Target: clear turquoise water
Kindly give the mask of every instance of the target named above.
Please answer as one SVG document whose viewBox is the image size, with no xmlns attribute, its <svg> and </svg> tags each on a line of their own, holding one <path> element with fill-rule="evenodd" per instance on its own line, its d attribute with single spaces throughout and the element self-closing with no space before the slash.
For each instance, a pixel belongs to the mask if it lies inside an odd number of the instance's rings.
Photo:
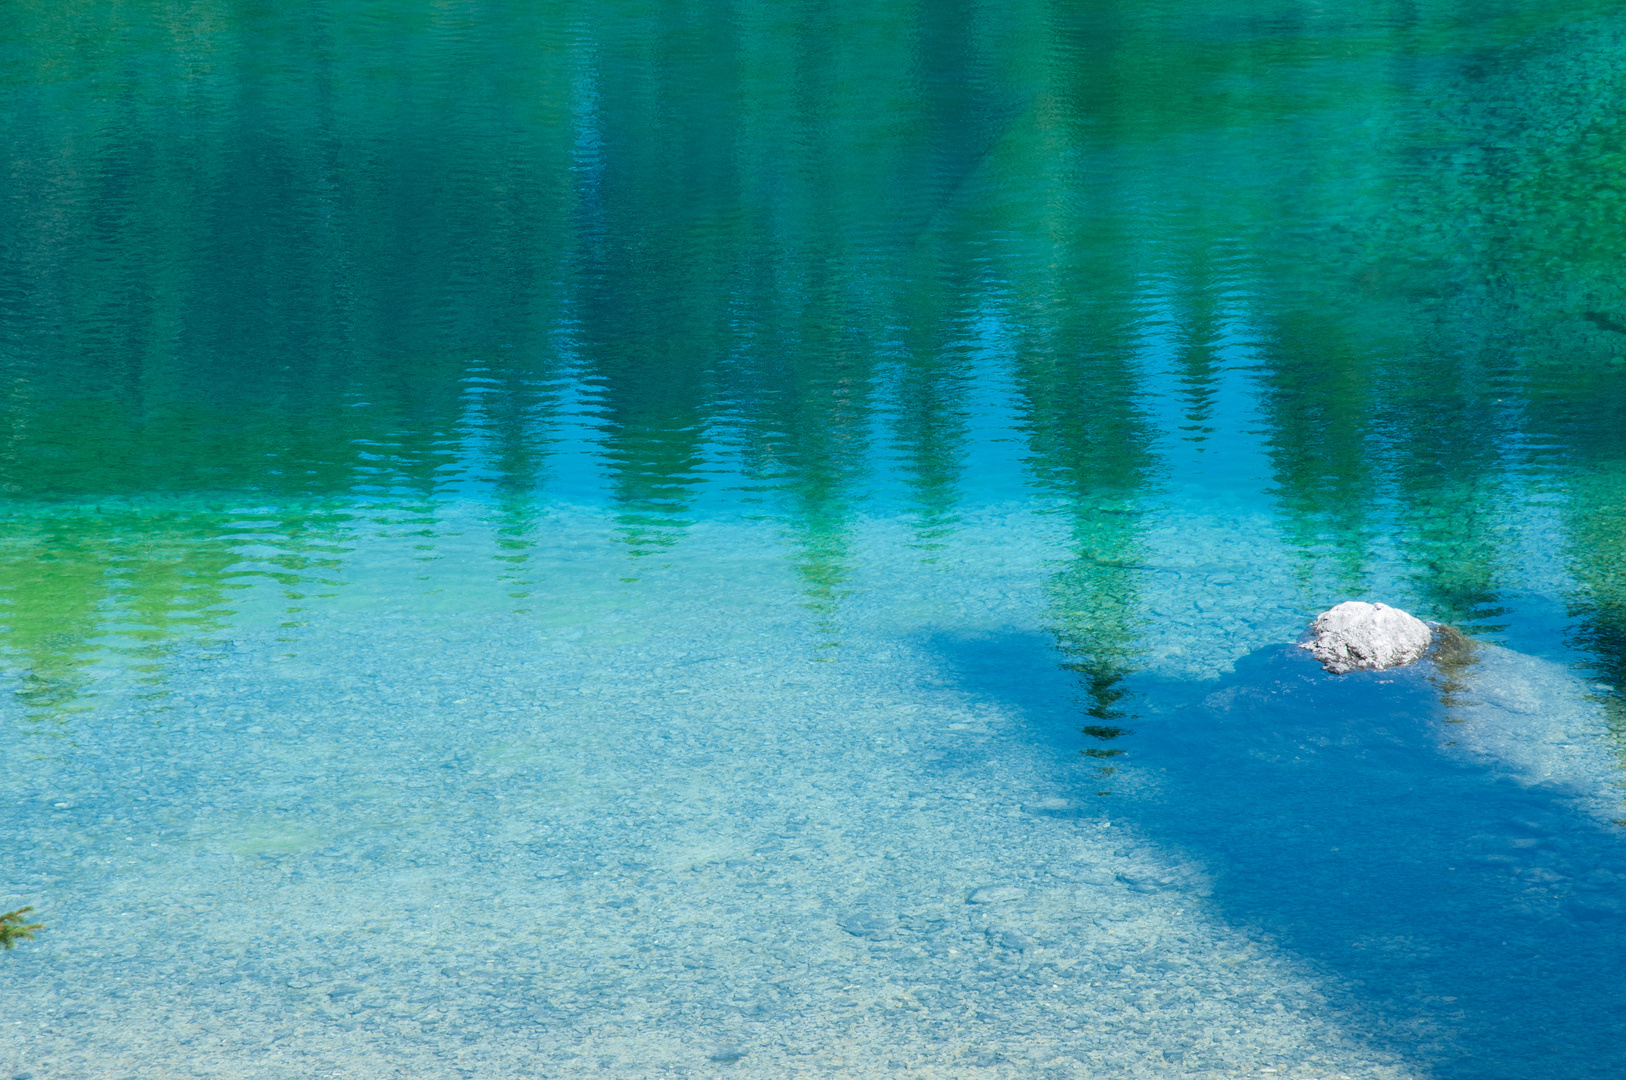
<svg viewBox="0 0 1626 1080">
<path fill-rule="evenodd" d="M 17 2 L 0 9 L 0 372 L 0 911 L 31 903 L 48 929 L 0 958 L 0 1077 L 985 1077 L 1606 1078 L 1626 1072 L 1626 706 L 1626 391 L 1625 17 L 1610 3 L 571 4 L 109 5 Z M 1316 611 L 1347 598 L 1383 600 L 1472 634 L 1475 653 L 1385 673 L 1329 677 L 1292 644 Z"/>
</svg>

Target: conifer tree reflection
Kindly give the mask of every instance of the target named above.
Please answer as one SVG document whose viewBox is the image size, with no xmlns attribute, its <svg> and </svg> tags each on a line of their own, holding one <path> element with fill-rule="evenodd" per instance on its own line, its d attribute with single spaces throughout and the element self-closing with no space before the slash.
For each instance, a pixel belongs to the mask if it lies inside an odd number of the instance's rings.
<svg viewBox="0 0 1626 1080">
<path fill-rule="evenodd" d="M 1081 675 L 1087 714 L 1103 721 L 1121 716 L 1122 680 L 1133 670 L 1140 627 L 1137 572 L 1142 530 L 1140 501 L 1154 470 L 1149 425 L 1139 408 L 1140 385 L 1133 359 L 1138 328 L 1130 319 L 1135 308 L 1128 283 L 1113 280 L 1113 268 L 1098 257 L 1075 257 L 1054 280 L 1039 283 L 1023 298 L 1035 303 L 1064 294 L 1073 298 L 1069 316 L 1054 318 L 1048 332 L 1023 339 L 1016 362 L 1018 388 L 1023 398 L 1033 474 L 1040 485 L 1063 499 L 1058 511 L 1069 519 L 1068 557 L 1049 580 L 1052 631 L 1066 667 Z M 1107 250 L 1080 244 L 1073 251 Z M 1077 285 L 1085 280 L 1092 284 L 1087 294 Z"/>
<path fill-rule="evenodd" d="M 726 347 L 735 259 L 750 243 L 733 226 L 739 202 L 728 103 L 737 98 L 734 24 L 712 12 L 689 12 L 647 24 L 630 13 L 605 10 L 592 25 L 599 55 L 651 47 L 687 61 L 663 66 L 609 61 L 596 64 L 591 76 L 592 168 L 582 174 L 575 276 L 578 286 L 574 338 L 603 423 L 601 449 L 610 472 L 623 539 L 636 559 L 675 544 L 690 523 L 689 509 L 705 458 L 715 366 Z"/>
<path fill-rule="evenodd" d="M 19 671 L 15 694 L 31 721 L 61 721 L 88 707 L 83 700 L 109 678 L 90 669 L 120 662 L 126 672 L 161 696 L 167 657 L 180 641 L 204 641 L 224 627 L 232 595 L 243 587 L 235 570 L 240 558 L 225 533 L 223 515 L 142 511 L 114 504 L 89 513 L 76 509 L 35 511 L 27 522 L 11 519 L 7 536 L 0 540 L 0 644 L 8 665 Z"/>
<path fill-rule="evenodd" d="M 1318 319 L 1289 315 L 1277 323 L 1261 367 L 1261 407 L 1268 420 L 1266 441 L 1286 530 L 1300 559 L 1300 578 L 1309 587 L 1315 575 L 1319 551 L 1330 545 L 1334 553 L 1334 588 L 1358 595 L 1363 592 L 1373 530 L 1371 517 L 1380 479 L 1369 447 L 1374 436 L 1373 363 L 1335 327 Z"/>
<path fill-rule="evenodd" d="M 1522 484 L 1544 501 L 1556 499 L 1574 588 L 1568 598 L 1574 641 L 1588 655 L 1599 698 L 1626 763 L 1626 562 L 1626 365 L 1626 289 L 1617 270 L 1626 243 L 1626 210 L 1616 196 L 1626 124 L 1621 108 L 1626 88 L 1598 72 L 1613 71 L 1613 54 L 1600 43 L 1537 37 L 1527 62 L 1490 68 L 1476 98 L 1461 105 L 1461 117 L 1481 134 L 1483 160 L 1475 167 L 1443 164 L 1433 197 L 1475 225 L 1475 253 L 1485 273 L 1457 303 L 1476 303 L 1477 324 L 1485 325 L 1484 348 L 1500 366 L 1496 395 L 1501 427 L 1520 430 Z M 1565 57 L 1560 66 L 1545 49 Z"/>
<path fill-rule="evenodd" d="M 878 343 L 863 330 L 872 323 L 858 298 L 850 296 L 841 269 L 840 236 L 825 236 L 830 252 L 822 257 L 812 252 L 794 268 L 801 279 L 762 297 L 776 317 L 761 319 L 750 342 L 738 351 L 729 369 L 738 404 L 736 413 L 749 485 L 770 501 L 793 548 L 792 562 L 802 582 L 805 606 L 815 617 L 814 631 L 823 649 L 839 643 L 838 611 L 852 572 L 852 530 L 858 486 L 870 471 L 875 390 L 880 359 Z"/>
<path fill-rule="evenodd" d="M 21 8 L 13 89 L 21 108 L 1 121 L 7 172 L 21 181 L 0 210 L 0 271 L 9 283 L 0 324 L 5 453 L 0 454 L 0 494 L 11 502 L 0 532 L 10 596 L 4 645 L 25 675 L 25 695 L 48 711 L 70 707 L 111 634 L 131 667 L 157 678 L 163 656 L 182 643 L 205 644 L 242 585 L 265 581 L 284 591 L 289 623 L 337 582 L 351 532 L 345 500 L 367 502 L 387 528 L 433 526 L 433 501 L 457 475 L 466 441 L 464 376 L 501 344 L 545 337 L 558 275 L 568 124 L 558 123 L 560 66 L 535 49 L 523 94 L 505 80 L 514 68 L 473 62 L 514 35 L 546 43 L 549 21 L 540 11 L 486 26 L 431 20 L 390 41 L 392 64 L 433 57 L 466 79 L 417 81 L 374 95 L 379 41 L 357 23 L 278 11 L 193 13 L 182 26 L 139 9 L 78 11 L 91 41 L 142 40 L 141 63 L 109 69 L 115 49 L 59 47 L 54 10 Z M 527 424 L 546 419 L 532 401 Z"/>
</svg>

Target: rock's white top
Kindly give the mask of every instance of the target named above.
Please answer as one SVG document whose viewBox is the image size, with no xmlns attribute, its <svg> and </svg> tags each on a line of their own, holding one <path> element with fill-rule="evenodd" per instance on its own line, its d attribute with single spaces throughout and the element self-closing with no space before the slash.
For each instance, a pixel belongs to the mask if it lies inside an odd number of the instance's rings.
<svg viewBox="0 0 1626 1080">
<path fill-rule="evenodd" d="M 1408 664 L 1420 659 L 1431 643 L 1432 633 L 1427 624 L 1405 612 L 1382 604 L 1347 601 L 1317 616 L 1311 626 L 1311 639 L 1302 643 L 1329 672 L 1340 674 L 1357 669 L 1377 670 Z"/>
</svg>

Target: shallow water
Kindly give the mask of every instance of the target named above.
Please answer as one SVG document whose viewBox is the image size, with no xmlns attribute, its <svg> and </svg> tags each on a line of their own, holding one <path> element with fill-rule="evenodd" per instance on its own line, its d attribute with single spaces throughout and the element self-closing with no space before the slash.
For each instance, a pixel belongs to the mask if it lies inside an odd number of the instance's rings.
<svg viewBox="0 0 1626 1080">
<path fill-rule="evenodd" d="M 15 4 L 5 10 L 0 221 L 0 733 L 0 910 L 31 903 L 48 929 L 0 958 L 0 1077 L 261 1076 L 1616 1077 L 1626 1068 L 1626 576 L 1626 298 L 1615 267 L 1626 233 L 1619 181 L 1626 19 L 1605 3 L 1272 5 L 580 5 L 327 3 L 309 9 Z M 1329 677 L 1294 643 L 1313 614 L 1346 598 L 1379 599 L 1467 633 L 1472 643 L 1400 671 Z"/>
</svg>

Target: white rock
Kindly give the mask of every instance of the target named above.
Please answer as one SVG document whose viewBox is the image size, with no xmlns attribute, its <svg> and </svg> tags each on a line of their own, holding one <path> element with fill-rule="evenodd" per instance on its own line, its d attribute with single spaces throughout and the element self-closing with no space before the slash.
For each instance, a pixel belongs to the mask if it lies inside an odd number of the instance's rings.
<svg viewBox="0 0 1626 1080">
<path fill-rule="evenodd" d="M 1427 624 L 1405 612 L 1382 604 L 1349 601 L 1340 604 L 1318 616 L 1311 625 L 1311 638 L 1301 643 L 1301 647 L 1309 649 L 1327 671 L 1339 674 L 1358 669 L 1378 670 L 1412 663 L 1421 658 L 1431 643 L 1432 633 Z"/>
</svg>

